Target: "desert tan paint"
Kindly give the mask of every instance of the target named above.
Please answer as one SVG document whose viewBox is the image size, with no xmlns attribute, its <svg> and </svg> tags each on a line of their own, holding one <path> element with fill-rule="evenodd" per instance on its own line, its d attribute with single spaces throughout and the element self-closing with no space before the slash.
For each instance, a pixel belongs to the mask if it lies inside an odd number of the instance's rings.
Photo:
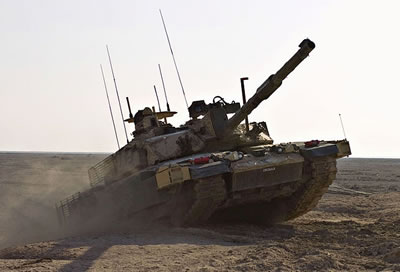
<svg viewBox="0 0 400 272">
<path fill-rule="evenodd" d="M 156 174 L 157 187 L 160 189 L 177 183 L 181 183 L 186 180 L 190 180 L 191 178 L 190 171 L 188 167 L 183 167 L 176 165 L 172 165 L 170 166 L 163 166 L 159 168 Z"/>
</svg>

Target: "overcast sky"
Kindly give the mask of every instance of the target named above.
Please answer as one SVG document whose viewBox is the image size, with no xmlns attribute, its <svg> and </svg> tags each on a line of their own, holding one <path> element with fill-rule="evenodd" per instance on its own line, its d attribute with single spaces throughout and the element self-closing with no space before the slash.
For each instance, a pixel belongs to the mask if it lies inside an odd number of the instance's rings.
<svg viewBox="0 0 400 272">
<path fill-rule="evenodd" d="M 270 74 L 274 73 L 297 51 L 299 42 L 308 37 L 316 43 L 316 48 L 304 62 L 285 80 L 281 88 L 251 114 L 250 121 L 266 121 L 276 143 L 282 142 L 317 139 L 344 139 L 338 114 L 342 114 L 345 129 L 355 157 L 400 157 L 400 127 L 399 85 L 400 41 L 400 1 L 231 1 L 98 1 L 40 1 L 0 0 L 0 95 L 0 151 L 114 152 L 117 148 L 100 71 L 99 64 L 103 64 L 121 143 L 124 142 L 124 133 L 106 53 L 105 44 L 109 45 L 125 118 L 128 114 L 125 97 L 129 95 L 134 112 L 147 106 L 157 106 L 152 85 L 157 85 L 163 109 L 165 105 L 157 64 L 161 64 L 172 110 L 178 111 L 178 115 L 170 120 L 176 125 L 183 123 L 188 116 L 158 11 L 162 9 L 189 102 L 202 99 L 209 103 L 215 95 L 221 95 L 228 101 L 241 101 L 239 77 L 247 76 L 246 88 L 248 98 Z M 128 130 L 132 132 L 133 126 L 128 124 Z"/>
</svg>

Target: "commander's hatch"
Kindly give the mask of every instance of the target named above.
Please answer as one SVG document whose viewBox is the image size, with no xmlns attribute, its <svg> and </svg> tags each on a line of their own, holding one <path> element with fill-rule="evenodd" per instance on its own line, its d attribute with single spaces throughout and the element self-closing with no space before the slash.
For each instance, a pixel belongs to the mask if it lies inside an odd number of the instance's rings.
<svg viewBox="0 0 400 272">
<path fill-rule="evenodd" d="M 166 119 L 172 117 L 178 112 L 172 111 L 162 111 L 160 112 L 156 112 L 154 113 L 156 116 L 158 120 L 160 120 L 164 119 L 165 123 L 167 123 Z"/>
<path fill-rule="evenodd" d="M 163 120 L 164 118 L 164 122 L 167 118 L 173 117 L 173 116 L 178 113 L 174 111 L 164 111 L 160 112 L 153 112 L 153 113 L 156 117 L 159 120 Z M 131 117 L 126 119 L 123 121 L 130 123 L 134 123 L 134 118 L 133 116 L 129 116 Z"/>
<path fill-rule="evenodd" d="M 123 121 L 130 123 L 135 123 L 140 122 L 143 117 L 148 116 L 155 116 L 157 120 L 157 121 L 164 120 L 164 123 L 166 126 L 167 122 L 167 118 L 173 117 L 177 112 L 173 111 L 162 111 L 156 112 L 154 107 L 152 107 L 151 111 L 149 108 L 145 108 L 145 109 L 141 111 L 137 111 L 139 112 L 133 116 L 130 105 L 129 99 L 130 98 L 126 97 L 129 111 L 129 118 L 128 118 Z"/>
</svg>

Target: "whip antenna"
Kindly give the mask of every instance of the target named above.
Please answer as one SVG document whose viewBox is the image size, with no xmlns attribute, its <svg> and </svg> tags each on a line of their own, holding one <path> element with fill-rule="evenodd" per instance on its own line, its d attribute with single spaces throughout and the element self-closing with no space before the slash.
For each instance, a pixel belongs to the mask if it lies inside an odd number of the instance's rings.
<svg viewBox="0 0 400 272">
<path fill-rule="evenodd" d="M 185 101 L 187 109 L 188 108 L 189 108 L 185 93 L 185 91 L 183 85 L 177 65 L 175 58 L 170 41 L 166 26 L 164 20 L 161 10 L 161 9 L 159 10 L 163 25 L 167 39 L 171 53 L 175 67 L 178 77 L 182 91 Z"/>
<path fill-rule="evenodd" d="M 158 94 L 156 88 L 155 84 L 154 86 L 153 84 L 154 88 L 154 89 L 157 101 L 158 102 L 159 112 L 161 112 L 161 108 L 159 99 Z"/>
<path fill-rule="evenodd" d="M 112 110 L 108 93 L 108 91 L 107 87 L 103 70 L 101 63 L 100 65 L 101 71 L 104 84 L 106 94 L 109 107 L 111 117 L 115 134 L 116 140 L 117 141 L 118 149 L 120 149 L 120 146 L 117 134 L 117 132 L 113 115 Z"/>
<path fill-rule="evenodd" d="M 167 111 L 170 111 L 170 109 L 167 96 L 166 90 L 164 82 L 162 73 L 160 64 L 158 64 L 158 66 L 160 74 L 163 87 L 165 97 L 167 105 Z M 185 100 L 186 102 L 186 97 Z M 186 104 L 187 106 L 187 101 Z"/>
<path fill-rule="evenodd" d="M 344 127 L 342 120 L 341 114 L 339 112 L 339 116 L 342 128 L 345 139 L 346 140 L 347 139 Z"/>
<path fill-rule="evenodd" d="M 108 45 L 106 45 L 107 52 L 111 69 L 112 74 L 115 88 L 119 104 L 120 111 L 122 119 L 124 129 L 126 137 L 127 143 L 129 143 L 127 132 L 124 120 L 121 104 L 119 96 L 118 90 L 114 73 L 113 68 L 109 51 Z"/>
</svg>

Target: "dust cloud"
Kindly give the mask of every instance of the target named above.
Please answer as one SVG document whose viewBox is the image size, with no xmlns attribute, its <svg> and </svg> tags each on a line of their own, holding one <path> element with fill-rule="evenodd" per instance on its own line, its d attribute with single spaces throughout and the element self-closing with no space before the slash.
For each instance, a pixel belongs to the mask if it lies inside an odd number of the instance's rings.
<svg viewBox="0 0 400 272">
<path fill-rule="evenodd" d="M 101 154 L 79 154 L 29 153 L 0 153 L 0 248 L 32 242 L 53 239 L 62 236 L 57 219 L 55 208 L 56 203 L 70 195 L 88 188 L 89 184 L 87 172 L 88 168 L 103 159 L 107 155 Z"/>
</svg>

